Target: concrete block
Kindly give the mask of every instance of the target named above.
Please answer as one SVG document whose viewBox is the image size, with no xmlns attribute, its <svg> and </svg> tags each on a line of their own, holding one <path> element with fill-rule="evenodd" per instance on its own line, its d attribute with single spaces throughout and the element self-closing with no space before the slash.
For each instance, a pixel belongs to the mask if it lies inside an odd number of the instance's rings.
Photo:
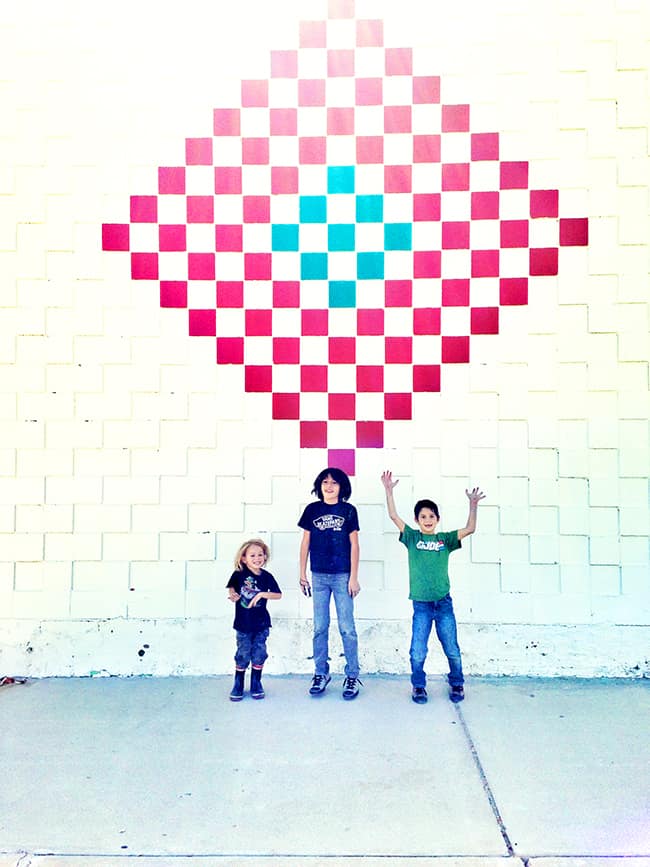
<svg viewBox="0 0 650 867">
<path fill-rule="evenodd" d="M 73 528 L 73 505 L 54 506 L 46 505 L 17 505 L 15 509 L 15 528 L 16 532 L 34 533 L 57 532 L 71 532 Z"/>
<path fill-rule="evenodd" d="M 131 508 L 127 505 L 84 504 L 74 506 L 74 530 L 81 533 L 94 532 L 128 532 L 131 528 Z"/>
<path fill-rule="evenodd" d="M 71 533 L 45 533 L 45 558 L 49 560 L 102 560 L 102 538 L 99 532 L 91 533 L 73 532 Z"/>
<path fill-rule="evenodd" d="M 42 503 L 44 498 L 44 479 L 40 478 L 25 478 L 3 477 L 0 481 L 0 505 L 4 505 L 33 504 L 37 505 Z"/>
<path fill-rule="evenodd" d="M 139 422 L 108 420 L 103 425 L 104 430 L 103 445 L 109 448 L 131 448 L 136 449 L 140 448 L 147 449 L 156 448 L 161 444 L 160 432 L 163 424 L 156 421 L 139 421 Z"/>
<path fill-rule="evenodd" d="M 18 620 L 41 620 L 45 621 L 64 620 L 68 619 L 70 615 L 70 604 L 69 593 L 38 591 L 25 591 L 13 593 L 13 617 Z"/>
<path fill-rule="evenodd" d="M 53 505 L 82 504 L 97 504 L 101 502 L 102 496 L 102 479 L 98 477 L 81 478 L 74 476 L 69 478 L 50 477 L 46 478 L 45 494 L 47 503 Z"/>
<path fill-rule="evenodd" d="M 141 593 L 158 592 L 163 595 L 179 593 L 185 589 L 185 577 L 186 567 L 185 562 L 131 562 L 129 590 Z"/>
<path fill-rule="evenodd" d="M 158 561 L 159 555 L 158 533 L 138 533 L 133 532 L 129 533 L 103 533 L 103 555 L 104 559 L 117 561 L 126 560 Z M 77 559 L 90 559 L 81 557 Z"/>
<path fill-rule="evenodd" d="M 630 566 L 647 568 L 649 561 L 649 549 L 647 536 L 640 534 L 636 536 L 628 535 L 621 536 L 620 541 L 620 561 L 622 567 Z"/>
<path fill-rule="evenodd" d="M 141 592 L 136 589 L 129 594 L 127 600 L 127 618 L 136 620 L 149 619 L 170 619 L 183 618 L 185 611 L 185 590 L 167 590 L 163 595 L 156 591 L 148 592 Z"/>
<path fill-rule="evenodd" d="M 104 480 L 103 491 L 103 504 L 119 505 L 126 504 L 158 504 L 159 498 L 159 479 L 154 477 L 141 477 L 135 475 L 131 477 L 108 477 Z"/>
<path fill-rule="evenodd" d="M 92 449 L 101 447 L 103 443 L 102 422 L 87 418 L 69 421 L 47 421 L 45 427 L 45 445 L 49 448 L 87 448 Z"/>
<path fill-rule="evenodd" d="M 160 479 L 160 504 L 213 503 L 215 499 L 215 481 L 213 477 L 185 476 L 187 477 L 167 476 Z"/>
<path fill-rule="evenodd" d="M 160 532 L 160 560 L 182 561 L 189 560 L 201 560 L 212 559 L 215 555 L 214 533 L 204 531 L 197 533 Z"/>
<path fill-rule="evenodd" d="M 560 539 L 559 535 L 547 535 L 531 534 L 530 539 L 530 558 L 531 564 L 555 564 L 559 562 L 560 558 Z"/>
<path fill-rule="evenodd" d="M 91 592 L 120 594 L 127 591 L 129 579 L 129 563 L 125 561 L 110 561 L 105 559 L 99 562 L 78 560 L 73 563 L 73 570 L 72 589 L 81 593 Z"/>
<path fill-rule="evenodd" d="M 597 564 L 591 566 L 590 571 L 590 581 L 593 597 L 598 596 L 615 597 L 619 595 L 621 590 L 621 583 L 620 566 L 605 563 L 601 565 Z"/>
<path fill-rule="evenodd" d="M 54 477 L 59 476 L 73 476 L 73 449 L 58 448 L 54 449 L 28 449 L 18 448 L 17 453 L 17 477 L 44 476 Z"/>
</svg>

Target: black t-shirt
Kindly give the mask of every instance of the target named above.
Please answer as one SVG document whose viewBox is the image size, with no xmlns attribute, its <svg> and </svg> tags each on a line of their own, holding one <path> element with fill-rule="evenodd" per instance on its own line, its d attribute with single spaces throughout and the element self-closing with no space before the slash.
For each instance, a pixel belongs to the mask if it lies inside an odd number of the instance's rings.
<svg viewBox="0 0 650 867">
<path fill-rule="evenodd" d="M 349 537 L 351 533 L 359 530 L 357 509 L 349 503 L 340 501 L 335 504 L 327 504 L 319 500 L 311 503 L 306 507 L 298 523 L 301 528 L 310 532 L 309 558 L 311 571 L 324 574 L 351 573 L 351 547 Z"/>
<path fill-rule="evenodd" d="M 254 607 L 250 607 L 250 602 L 258 592 L 281 592 L 279 587 L 273 576 L 267 571 L 262 569 L 259 575 L 255 575 L 244 565 L 241 570 L 234 571 L 227 585 L 228 588 L 234 588 L 241 598 L 235 603 L 235 613 L 233 628 L 241 632 L 250 633 L 255 633 L 271 627 L 271 620 L 267 608 L 267 598 L 260 599 Z"/>
</svg>

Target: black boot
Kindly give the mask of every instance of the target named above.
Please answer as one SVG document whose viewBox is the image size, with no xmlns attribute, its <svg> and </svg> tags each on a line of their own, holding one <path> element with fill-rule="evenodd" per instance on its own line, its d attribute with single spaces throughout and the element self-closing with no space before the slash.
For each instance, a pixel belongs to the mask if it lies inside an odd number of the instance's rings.
<svg viewBox="0 0 650 867">
<path fill-rule="evenodd" d="M 235 674 L 234 683 L 229 697 L 231 701 L 242 701 L 244 690 L 244 684 L 245 670 L 236 670 Z"/>
<path fill-rule="evenodd" d="M 251 697 L 254 699 L 265 699 L 265 694 L 261 680 L 262 672 L 261 668 L 252 667 L 251 672 Z"/>
</svg>

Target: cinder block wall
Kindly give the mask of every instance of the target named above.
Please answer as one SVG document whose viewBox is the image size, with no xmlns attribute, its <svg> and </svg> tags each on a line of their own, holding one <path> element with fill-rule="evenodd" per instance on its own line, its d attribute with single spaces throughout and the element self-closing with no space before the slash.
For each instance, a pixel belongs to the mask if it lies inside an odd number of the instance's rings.
<svg viewBox="0 0 650 867">
<path fill-rule="evenodd" d="M 317 473 L 337 456 L 354 464 L 353 497 L 361 518 L 361 593 L 356 604 L 363 670 L 405 673 L 410 629 L 405 554 L 385 513 L 379 474 L 388 467 L 400 478 L 396 504 L 406 519 L 416 498 L 429 495 L 441 505 L 443 530 L 465 524 L 467 485 L 485 489 L 477 534 L 451 560 L 453 590 L 468 673 L 644 676 L 650 675 L 648 279 L 648 57 L 650 13 L 643 0 L 445 4 L 425 2 L 245 2 L 228 7 L 191 0 L 173 13 L 156 2 L 96 4 L 62 0 L 6 6 L 0 27 L 0 675 L 207 674 L 230 672 L 233 652 L 232 610 L 223 592 L 238 544 L 251 535 L 267 539 L 284 599 L 273 604 L 269 672 L 310 672 L 310 603 L 297 592 L 298 519 Z M 328 244 L 328 233 L 297 213 L 297 197 L 330 194 L 328 223 L 356 224 L 357 247 L 327 246 L 330 274 L 301 252 Z M 326 335 L 306 332 L 300 309 L 330 310 L 330 337 L 353 335 L 356 360 L 328 366 Z M 272 279 L 245 270 L 247 253 L 273 255 L 273 278 L 300 283 L 300 307 L 274 300 Z M 237 228 L 216 252 L 217 274 L 187 273 L 189 257 L 215 248 L 214 224 Z M 355 196 L 383 196 L 385 213 L 372 232 L 349 207 Z M 238 163 L 244 186 L 230 195 L 219 190 L 214 167 Z M 501 194 L 498 220 L 472 210 L 474 191 Z M 275 336 L 300 338 L 300 365 L 274 356 Z M 327 188 L 331 165 L 354 167 L 357 189 Z M 269 198 L 267 223 L 241 216 L 243 196 Z M 389 301 L 383 281 L 413 278 L 411 303 Z M 296 80 L 327 80 L 325 104 L 310 96 L 297 96 Z M 327 392 L 353 394 L 354 412 L 333 419 Z M 231 136 L 218 129 L 216 109 L 236 109 L 240 128 Z M 408 341 L 407 357 L 384 355 L 389 328 Z M 415 79 L 439 80 L 439 101 L 418 98 Z M 384 333 L 361 325 L 354 308 L 379 311 Z M 333 300 L 332 279 L 355 284 L 356 301 Z M 344 76 L 330 53 L 357 52 L 354 75 Z M 295 169 L 297 193 L 269 176 L 276 166 Z M 530 213 L 532 191 L 550 191 L 551 210 Z M 413 197 L 424 193 L 441 214 L 417 217 Z M 250 323 L 248 312 L 272 309 L 273 331 Z M 183 167 L 186 189 L 169 191 L 169 167 Z M 217 282 L 221 278 L 244 286 L 239 307 Z M 435 327 L 412 326 L 415 307 L 435 319 Z M 298 109 L 276 118 L 281 128 L 268 134 L 272 107 Z M 375 260 L 354 259 L 359 250 L 381 250 L 381 274 Z M 274 231 L 288 224 L 301 236 L 298 246 Z M 257 102 L 260 90 L 241 81 L 267 84 L 271 103 Z M 430 671 L 443 672 L 442 656 L 432 644 Z M 407 162 L 409 171 L 388 178 L 383 167 Z M 333 635 L 333 668 L 339 670 L 340 642 Z M 273 386 L 260 386 L 259 369 L 271 371 Z M 218 215 L 195 215 L 211 199 Z"/>
</svg>

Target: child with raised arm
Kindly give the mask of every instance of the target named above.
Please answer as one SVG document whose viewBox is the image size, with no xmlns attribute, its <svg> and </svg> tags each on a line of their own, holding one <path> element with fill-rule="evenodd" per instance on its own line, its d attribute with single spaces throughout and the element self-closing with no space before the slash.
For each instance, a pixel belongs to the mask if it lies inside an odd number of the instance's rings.
<svg viewBox="0 0 650 867">
<path fill-rule="evenodd" d="M 251 539 L 240 545 L 234 560 L 235 570 L 227 583 L 228 597 L 235 605 L 235 616 L 233 626 L 236 632 L 235 677 L 233 687 L 229 696 L 231 701 L 239 701 L 243 699 L 245 671 L 251 663 L 251 679 L 250 688 L 252 699 L 264 699 L 265 695 L 261 680 L 263 666 L 268 656 L 266 644 L 271 626 L 271 621 L 267 608 L 267 600 L 281 599 L 282 593 L 273 576 L 263 568 L 270 557 L 270 550 L 266 543 L 259 539 Z"/>
<path fill-rule="evenodd" d="M 408 551 L 410 597 L 413 607 L 412 634 L 410 652 L 412 700 L 420 705 L 427 702 L 425 663 L 432 626 L 435 622 L 436 633 L 449 664 L 450 701 L 458 703 L 464 699 L 464 680 L 460 650 L 458 645 L 456 621 L 453 609 L 448 571 L 449 554 L 461 547 L 461 540 L 475 531 L 478 502 L 486 496 L 477 487 L 465 492 L 469 500 L 469 514 L 465 527 L 449 532 L 435 532 L 440 517 L 437 505 L 430 499 L 419 500 L 414 506 L 414 516 L 419 528 L 415 530 L 406 524 L 397 513 L 394 501 L 393 490 L 399 480 L 393 480 L 391 471 L 386 471 L 380 476 L 385 490 L 388 515 L 400 531 L 399 541 L 405 545 Z"/>
</svg>

